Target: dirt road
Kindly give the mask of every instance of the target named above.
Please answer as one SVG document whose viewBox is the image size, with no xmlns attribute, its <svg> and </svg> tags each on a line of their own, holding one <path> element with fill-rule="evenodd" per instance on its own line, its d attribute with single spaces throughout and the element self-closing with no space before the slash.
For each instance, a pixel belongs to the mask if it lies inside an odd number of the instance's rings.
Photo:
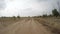
<svg viewBox="0 0 60 34">
<path fill-rule="evenodd" d="M 32 18 L 30 19 L 26 19 L 22 20 L 10 25 L 2 30 L 0 30 L 0 34 L 53 34 L 49 31 L 47 31 L 45 27 L 37 21 L 36 21 Z"/>
</svg>

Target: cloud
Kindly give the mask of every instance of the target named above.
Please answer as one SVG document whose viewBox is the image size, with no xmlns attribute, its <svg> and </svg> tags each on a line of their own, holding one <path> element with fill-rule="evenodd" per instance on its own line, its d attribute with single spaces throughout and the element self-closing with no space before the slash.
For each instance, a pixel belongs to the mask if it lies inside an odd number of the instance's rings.
<svg viewBox="0 0 60 34">
<path fill-rule="evenodd" d="M 1 10 L 5 9 L 6 5 L 4 0 L 0 0 L 0 10 Z"/>
<path fill-rule="evenodd" d="M 57 4 L 58 0 L 2 0 L 0 1 L 0 9 L 1 11 L 0 11 L 0 14 L 1 16 L 17 16 L 19 14 L 20 16 L 38 16 L 38 15 L 43 15 L 43 14 L 51 14 L 52 12 L 51 11 L 52 11 L 52 9 L 54 9 L 54 8 L 59 9 L 60 6 L 58 6 L 58 4 Z M 60 2 L 60 1 L 59 1 Z M 60 4 L 60 3 L 59 4 Z M 2 9 L 2 10 L 1 9 Z"/>
</svg>

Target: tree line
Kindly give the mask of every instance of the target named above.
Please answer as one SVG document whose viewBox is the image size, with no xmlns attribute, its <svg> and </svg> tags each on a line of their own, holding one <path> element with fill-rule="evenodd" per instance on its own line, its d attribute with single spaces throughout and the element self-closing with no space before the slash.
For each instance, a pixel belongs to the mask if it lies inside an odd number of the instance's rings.
<svg viewBox="0 0 60 34">
<path fill-rule="evenodd" d="M 60 13 L 56 10 L 58 9 L 53 9 L 52 12 L 52 14 L 48 15 L 49 16 L 53 16 L 57 17 L 60 16 Z M 47 16 L 47 15 L 48 14 L 45 14 L 41 16 L 45 17 Z"/>
</svg>

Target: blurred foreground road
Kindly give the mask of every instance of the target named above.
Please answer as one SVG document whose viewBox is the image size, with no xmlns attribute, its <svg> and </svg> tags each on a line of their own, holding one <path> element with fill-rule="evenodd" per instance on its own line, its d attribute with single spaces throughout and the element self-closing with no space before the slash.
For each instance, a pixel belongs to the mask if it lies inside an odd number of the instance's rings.
<svg viewBox="0 0 60 34">
<path fill-rule="evenodd" d="M 0 30 L 0 34 L 53 34 L 49 31 L 47 31 L 45 27 L 37 21 L 32 18 L 30 19 L 24 19 L 15 23 L 10 25 L 2 30 Z"/>
</svg>

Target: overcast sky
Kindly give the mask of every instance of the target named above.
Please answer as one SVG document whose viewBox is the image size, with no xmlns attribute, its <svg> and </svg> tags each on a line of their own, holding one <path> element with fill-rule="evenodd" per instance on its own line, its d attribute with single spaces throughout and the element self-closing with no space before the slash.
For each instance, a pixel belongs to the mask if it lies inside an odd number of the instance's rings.
<svg viewBox="0 0 60 34">
<path fill-rule="evenodd" d="M 48 15 L 52 13 L 52 9 L 54 9 L 55 8 L 59 10 L 59 7 L 60 5 L 58 5 L 58 2 L 60 2 L 60 0 L 0 0 L 0 16 L 17 16 L 17 15 L 20 15 L 20 16 L 39 16 L 39 15 L 48 14 Z M 60 3 L 59 4 L 60 4 Z"/>
</svg>

